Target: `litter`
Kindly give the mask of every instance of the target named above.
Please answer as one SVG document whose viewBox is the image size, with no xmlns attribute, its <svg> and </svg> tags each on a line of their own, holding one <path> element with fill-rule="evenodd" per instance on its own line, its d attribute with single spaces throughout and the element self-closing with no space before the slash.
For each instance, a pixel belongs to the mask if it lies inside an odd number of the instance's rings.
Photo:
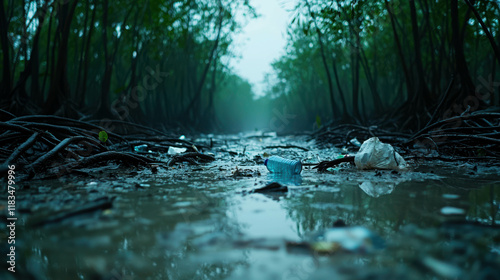
<svg viewBox="0 0 500 280">
<path fill-rule="evenodd" d="M 166 152 L 170 155 L 176 155 L 187 151 L 187 148 L 183 148 L 169 147 L 168 152 Z"/>
<path fill-rule="evenodd" d="M 355 226 L 351 227 L 345 226 L 337 227 L 327 229 L 323 233 L 316 237 L 315 241 L 311 243 L 311 249 L 316 252 L 329 254 L 341 251 L 348 252 L 358 252 L 356 253 L 370 252 L 375 250 L 384 248 L 384 240 L 377 235 L 366 228 L 361 226 Z"/>
<path fill-rule="evenodd" d="M 406 170 L 408 166 L 403 157 L 398 153 L 394 149 L 390 144 L 385 144 L 380 141 L 377 137 L 373 137 L 365 141 L 364 141 L 355 157 L 354 162 L 358 169 L 383 169 L 402 170 Z"/>
<path fill-rule="evenodd" d="M 300 174 L 302 169 L 302 165 L 300 161 L 287 159 L 277 156 L 272 156 L 267 159 L 266 159 L 264 163 L 269 171 L 273 173 L 288 174 Z"/>
</svg>

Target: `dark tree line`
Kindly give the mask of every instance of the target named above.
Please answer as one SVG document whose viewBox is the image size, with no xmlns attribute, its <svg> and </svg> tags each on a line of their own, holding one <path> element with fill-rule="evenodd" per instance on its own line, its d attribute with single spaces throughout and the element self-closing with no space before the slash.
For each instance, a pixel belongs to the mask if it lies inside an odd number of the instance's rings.
<svg viewBox="0 0 500 280">
<path fill-rule="evenodd" d="M 500 76 L 498 72 L 500 36 L 500 9 L 498 1 L 477 1 L 463 0 L 441 1 L 418 0 L 404 1 L 346 1 L 334 0 L 330 1 L 302 0 L 297 4 L 289 33 L 289 43 L 286 54 L 274 64 L 275 73 L 268 75 L 269 93 L 275 97 L 275 104 L 285 104 L 303 116 L 304 126 L 312 124 L 317 116 L 346 122 L 373 123 L 374 118 L 405 128 L 418 129 L 432 121 L 498 105 Z"/>
<path fill-rule="evenodd" d="M 227 66 L 227 60 L 233 55 L 229 47 L 233 36 L 242 27 L 235 14 L 240 13 L 239 19 L 256 16 L 248 1 L 207 0 L 177 1 L 85 0 L 3 0 L 0 6 L 1 80 L 1 108 L 17 115 L 28 114 L 54 114 L 76 118 L 88 117 L 99 118 L 110 118 L 171 125 L 186 125 L 196 127 L 211 127 L 217 125 L 214 99 L 220 83 L 233 76 Z"/>
</svg>

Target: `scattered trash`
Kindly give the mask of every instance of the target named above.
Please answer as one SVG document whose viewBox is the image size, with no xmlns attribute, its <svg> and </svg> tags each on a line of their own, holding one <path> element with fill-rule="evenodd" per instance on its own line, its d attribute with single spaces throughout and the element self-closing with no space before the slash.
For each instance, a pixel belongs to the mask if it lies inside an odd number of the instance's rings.
<svg viewBox="0 0 500 280">
<path fill-rule="evenodd" d="M 441 277 L 446 278 L 452 279 L 456 279 L 460 277 L 462 273 L 461 269 L 458 267 L 439 260 L 433 258 L 428 256 L 423 259 L 422 263 L 428 268 Z"/>
<path fill-rule="evenodd" d="M 441 214 L 446 215 L 463 215 L 465 214 L 465 210 L 464 209 L 448 206 L 441 208 Z"/>
<path fill-rule="evenodd" d="M 252 192 L 257 193 L 284 193 L 288 192 L 288 187 L 286 186 L 284 186 L 276 182 L 272 182 L 264 187 L 257 189 L 256 189 Z"/>
<path fill-rule="evenodd" d="M 182 135 L 178 138 L 181 140 L 185 140 L 186 138 L 186 136 L 184 135 Z"/>
<path fill-rule="evenodd" d="M 316 236 L 314 241 L 310 243 L 310 247 L 314 252 L 322 254 L 332 254 L 340 251 L 360 253 L 367 252 L 371 252 L 375 250 L 384 248 L 384 240 L 369 230 L 361 226 L 349 227 L 339 223 L 339 226 L 327 229 L 326 231 Z"/>
<path fill-rule="evenodd" d="M 382 195 L 386 195 L 392 193 L 395 187 L 395 185 L 391 183 L 381 182 L 377 183 L 373 183 L 369 181 L 368 181 L 361 183 L 359 186 L 361 190 L 362 190 L 368 195 L 372 197 L 376 198 Z"/>
<path fill-rule="evenodd" d="M 290 174 L 299 174 L 301 173 L 302 165 L 300 161 L 287 159 L 277 156 L 272 156 L 267 159 L 266 159 L 264 163 L 269 171 L 273 173 Z"/>
<path fill-rule="evenodd" d="M 353 145 L 359 147 L 361 146 L 361 144 L 357 138 L 355 137 L 356 138 L 352 138 L 349 142 Z"/>
<path fill-rule="evenodd" d="M 148 145 L 144 144 L 140 145 L 134 147 L 135 152 L 147 152 Z"/>
<path fill-rule="evenodd" d="M 187 151 L 187 148 L 183 148 L 169 147 L 168 152 L 166 152 L 170 155 L 176 155 Z"/>
<path fill-rule="evenodd" d="M 395 151 L 393 147 L 389 144 L 385 144 L 380 141 L 377 137 L 372 137 L 364 142 L 361 146 L 360 149 L 356 155 L 354 160 L 356 165 L 358 169 L 385 169 L 402 170 L 406 170 L 408 167 L 405 161 L 401 155 Z"/>
<path fill-rule="evenodd" d="M 138 189 L 142 189 L 149 188 L 150 186 L 150 184 L 144 183 L 137 183 L 133 186 Z"/>
<path fill-rule="evenodd" d="M 460 195 L 454 194 L 444 194 L 441 196 L 445 199 L 456 199 L 460 198 Z"/>
</svg>

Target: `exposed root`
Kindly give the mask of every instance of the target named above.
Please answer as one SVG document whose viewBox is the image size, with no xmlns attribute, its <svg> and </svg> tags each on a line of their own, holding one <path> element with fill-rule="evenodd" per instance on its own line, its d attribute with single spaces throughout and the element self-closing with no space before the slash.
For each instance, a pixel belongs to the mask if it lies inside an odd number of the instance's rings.
<svg viewBox="0 0 500 280">
<path fill-rule="evenodd" d="M 0 164 L 0 171 L 5 170 L 9 164 L 14 164 L 25 172 L 24 176 L 42 178 L 58 177 L 72 172 L 80 168 L 106 164 L 110 161 L 119 161 L 128 165 L 135 166 L 168 165 L 151 158 L 155 154 L 134 152 L 134 147 L 143 144 L 148 144 L 148 149 L 157 152 L 166 152 L 171 147 L 187 147 L 188 152 L 173 157 L 167 164 L 172 165 L 178 162 L 186 161 L 196 164 L 215 160 L 212 156 L 199 153 L 196 147 L 189 141 L 177 138 L 170 134 L 139 125 L 122 121 L 109 121 L 112 123 L 128 129 L 142 130 L 143 135 L 120 135 L 106 130 L 102 127 L 90 122 L 54 116 L 35 115 L 16 117 L 9 113 L 2 111 L 0 116 L 7 121 L 0 121 Z M 109 139 L 103 143 L 98 139 L 99 131 L 106 131 Z M 2 172 L 1 177 L 6 176 L 7 172 Z"/>
</svg>

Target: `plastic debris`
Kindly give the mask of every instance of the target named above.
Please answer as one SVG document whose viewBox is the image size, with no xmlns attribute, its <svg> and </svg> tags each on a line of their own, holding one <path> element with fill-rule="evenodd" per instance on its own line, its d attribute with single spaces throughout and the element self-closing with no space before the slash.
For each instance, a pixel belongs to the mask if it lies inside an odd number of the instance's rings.
<svg viewBox="0 0 500 280">
<path fill-rule="evenodd" d="M 366 228 L 359 226 L 349 227 L 343 226 L 328 229 L 322 234 L 317 237 L 315 242 L 311 242 L 311 249 L 318 253 L 324 253 L 331 254 L 339 251 L 356 252 L 369 252 L 378 249 L 384 248 L 384 241 L 377 235 Z"/>
<path fill-rule="evenodd" d="M 148 145 L 144 144 L 140 145 L 134 147 L 135 152 L 147 152 Z"/>
<path fill-rule="evenodd" d="M 409 167 L 401 155 L 395 151 L 393 147 L 389 144 L 385 144 L 380 141 L 377 137 L 372 137 L 364 142 L 361 146 L 358 152 L 355 157 L 355 164 L 358 169 L 382 169 L 405 170 Z"/>
<path fill-rule="evenodd" d="M 170 155 L 176 155 L 187 151 L 187 148 L 181 148 L 173 147 L 169 147 L 168 152 L 166 152 Z"/>
<path fill-rule="evenodd" d="M 361 146 L 361 144 L 357 138 L 355 137 L 356 138 L 352 138 L 349 142 L 353 145 L 359 147 Z"/>
<path fill-rule="evenodd" d="M 287 174 L 299 174 L 301 173 L 302 165 L 300 161 L 287 159 L 277 156 L 272 156 L 265 160 L 264 164 L 270 172 L 274 173 Z"/>
<path fill-rule="evenodd" d="M 460 195 L 454 194 L 444 194 L 441 196 L 445 199 L 456 199 L 460 198 Z"/>
<path fill-rule="evenodd" d="M 193 144 L 191 147 L 196 151 L 194 152 L 198 152 L 199 154 L 199 151 L 197 147 Z"/>
<path fill-rule="evenodd" d="M 379 182 L 381 183 L 373 183 L 369 181 L 366 181 L 359 185 L 360 189 L 361 189 L 368 195 L 372 197 L 376 198 L 382 195 L 386 195 L 392 193 L 395 187 L 395 185 L 391 183 Z"/>
<path fill-rule="evenodd" d="M 186 136 L 184 135 L 182 135 L 178 138 L 181 140 L 185 140 L 186 138 Z"/>
<path fill-rule="evenodd" d="M 466 213 L 464 209 L 460 208 L 459 208 L 448 206 L 441 208 L 441 214 L 446 215 L 463 215 Z"/>
<path fill-rule="evenodd" d="M 440 260 L 435 259 L 431 257 L 425 257 L 422 262 L 428 268 L 441 277 L 451 279 L 455 279 L 459 278 L 462 274 L 462 270 L 458 267 L 451 264 L 449 264 Z"/>
</svg>

